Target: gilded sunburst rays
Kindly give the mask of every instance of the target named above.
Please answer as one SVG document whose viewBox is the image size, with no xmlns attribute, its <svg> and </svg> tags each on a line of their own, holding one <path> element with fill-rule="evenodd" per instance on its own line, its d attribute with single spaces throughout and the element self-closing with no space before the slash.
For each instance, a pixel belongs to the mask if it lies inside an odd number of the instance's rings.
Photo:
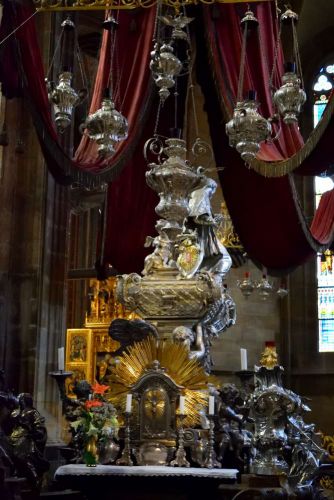
<svg viewBox="0 0 334 500">
<path fill-rule="evenodd" d="M 130 389 L 151 366 L 155 360 L 159 361 L 161 367 L 165 369 L 165 373 L 179 386 L 183 387 L 182 394 L 186 397 L 185 406 L 185 412 L 187 416 L 184 422 L 184 426 L 193 426 L 200 423 L 199 416 L 199 409 L 206 408 L 208 399 L 207 392 L 207 384 L 209 379 L 200 363 L 194 359 L 189 359 L 189 352 L 186 346 L 169 341 L 161 341 L 150 337 L 142 341 L 136 343 L 129 347 L 125 353 L 119 358 L 119 362 L 113 369 L 110 379 L 110 398 L 119 409 L 124 409 L 126 396 Z"/>
</svg>

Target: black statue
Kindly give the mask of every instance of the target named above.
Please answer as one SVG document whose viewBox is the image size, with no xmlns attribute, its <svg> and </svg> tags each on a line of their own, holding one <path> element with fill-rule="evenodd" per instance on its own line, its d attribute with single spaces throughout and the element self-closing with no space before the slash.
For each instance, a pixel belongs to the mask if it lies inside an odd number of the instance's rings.
<svg viewBox="0 0 334 500">
<path fill-rule="evenodd" d="M 133 320 L 121 319 L 114 319 L 109 328 L 109 334 L 111 338 L 119 342 L 121 345 L 119 349 L 113 353 L 115 357 L 122 354 L 124 350 L 135 342 L 141 341 L 151 335 L 158 339 L 158 334 L 156 328 L 148 322 L 138 319 Z"/>
<path fill-rule="evenodd" d="M 12 448 L 7 436 L 8 432 L 10 428 L 10 417 L 12 412 L 18 405 L 18 401 L 16 397 L 10 393 L 2 391 L 0 393 L 0 469 L 8 469 L 12 474 L 15 470 L 12 455 Z"/>
<path fill-rule="evenodd" d="M 234 465 L 240 467 L 247 464 L 250 460 L 252 447 L 252 433 L 244 427 L 246 423 L 252 423 L 253 419 L 249 417 L 250 408 L 241 397 L 238 388 L 233 384 L 223 384 L 219 393 L 220 399 L 218 407 L 218 432 L 220 435 L 218 455 L 217 457 L 223 464 L 230 463 L 232 459 L 235 463 Z"/>
<path fill-rule="evenodd" d="M 38 488 L 44 472 L 48 471 L 49 465 L 43 454 L 47 438 L 47 433 L 45 425 L 45 420 L 33 405 L 33 397 L 28 393 L 21 393 L 18 397 L 19 407 L 12 411 L 10 416 L 11 420 L 12 430 L 9 436 L 9 442 L 12 448 L 13 460 L 16 470 L 19 476 L 26 477 L 31 486 Z"/>
</svg>

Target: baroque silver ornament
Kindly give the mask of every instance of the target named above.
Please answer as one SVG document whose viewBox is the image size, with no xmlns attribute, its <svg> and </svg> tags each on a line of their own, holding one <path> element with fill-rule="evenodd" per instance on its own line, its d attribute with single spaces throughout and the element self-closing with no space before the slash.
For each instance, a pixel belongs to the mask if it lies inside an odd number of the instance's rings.
<svg viewBox="0 0 334 500">
<path fill-rule="evenodd" d="M 229 327 L 235 322 L 235 304 L 223 287 L 223 281 L 231 266 L 231 259 L 226 250 L 218 240 L 215 230 L 217 225 L 211 208 L 210 199 L 216 187 L 216 183 L 204 175 L 203 169 L 189 160 L 185 141 L 179 138 L 161 139 L 156 135 L 145 144 L 145 158 L 150 153 L 156 156 L 158 161 L 148 163 L 149 170 L 146 175 L 148 185 L 159 194 L 160 200 L 155 212 L 161 217 L 156 224 L 157 236 L 148 238 L 147 245 L 152 244 L 154 248 L 153 252 L 146 257 L 142 276 L 135 274 L 118 276 L 116 292 L 117 300 L 146 320 L 154 321 L 160 338 L 174 338 L 174 332 L 182 326 L 189 334 L 189 357 L 200 359 L 208 372 L 211 368 L 210 355 L 210 339 L 217 336 Z M 197 162 L 201 149 L 198 140 L 191 153 Z"/>
<path fill-rule="evenodd" d="M 172 36 L 171 34 L 172 39 L 176 39 L 189 41 L 189 35 L 183 30 L 190 22 L 194 20 L 194 18 L 189 18 L 181 13 L 173 17 L 169 15 L 160 16 L 159 19 L 165 24 L 173 27 Z"/>
<path fill-rule="evenodd" d="M 256 287 L 259 294 L 261 298 L 261 300 L 266 301 L 270 295 L 273 291 L 273 287 L 272 283 L 270 283 L 266 275 L 263 275 L 261 279 L 257 284 Z"/>
<path fill-rule="evenodd" d="M 294 71 L 287 71 L 282 78 L 283 84 L 274 94 L 273 99 L 279 113 L 282 117 L 285 124 L 290 125 L 298 122 L 298 117 L 302 106 L 306 100 L 306 94 L 301 87 L 301 80 Z"/>
<path fill-rule="evenodd" d="M 61 134 L 71 123 L 74 108 L 78 105 L 81 100 L 77 92 L 72 88 L 71 84 L 73 75 L 70 71 L 65 71 L 60 73 L 58 77 L 59 81 L 55 88 L 52 89 L 51 83 L 47 82 L 49 101 L 53 104 L 56 124 L 58 129 Z"/>
<path fill-rule="evenodd" d="M 249 272 L 246 272 L 243 280 L 241 281 L 237 281 L 237 285 L 238 287 L 241 291 L 244 297 L 247 298 L 251 295 L 255 288 L 256 284 L 251 278 Z"/>
<path fill-rule="evenodd" d="M 98 153 L 101 158 L 106 159 L 112 157 L 115 152 L 115 146 L 118 142 L 127 138 L 128 128 L 128 123 L 125 117 L 115 109 L 114 103 L 110 97 L 105 97 L 102 101 L 101 108 L 94 113 L 88 116 L 82 127 L 86 132 L 88 136 L 98 144 Z"/>
<path fill-rule="evenodd" d="M 151 56 L 150 68 L 155 82 L 159 89 L 159 95 L 162 102 L 164 102 L 170 94 L 169 89 L 175 85 L 175 77 L 177 77 L 181 71 L 182 67 L 182 62 L 174 55 L 174 50 L 171 44 L 166 43 L 159 48 L 158 44 L 155 44 L 154 50 L 152 51 Z"/>
<path fill-rule="evenodd" d="M 258 111 L 259 103 L 253 99 L 247 99 L 244 101 L 238 102 L 234 110 L 233 117 L 226 125 L 226 133 L 229 138 L 229 145 L 236 148 L 245 162 L 250 163 L 256 156 L 260 148 L 261 142 L 269 139 L 271 134 L 271 125 L 269 121 L 260 115 Z"/>
</svg>

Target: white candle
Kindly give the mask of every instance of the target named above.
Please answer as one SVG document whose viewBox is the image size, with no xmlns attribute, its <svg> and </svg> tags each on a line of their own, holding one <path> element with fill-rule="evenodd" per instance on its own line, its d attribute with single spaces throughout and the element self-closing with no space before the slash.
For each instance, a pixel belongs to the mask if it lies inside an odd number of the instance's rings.
<svg viewBox="0 0 334 500">
<path fill-rule="evenodd" d="M 185 396 L 180 396 L 179 399 L 179 411 L 181 415 L 184 415 L 185 413 Z"/>
<path fill-rule="evenodd" d="M 215 399 L 215 397 L 213 396 L 209 396 L 209 415 L 214 415 Z"/>
<path fill-rule="evenodd" d="M 241 348 L 240 349 L 241 366 L 241 370 L 247 370 L 247 349 Z"/>
<path fill-rule="evenodd" d="M 132 407 L 132 394 L 127 394 L 126 401 L 126 411 L 127 413 L 131 413 Z"/>
<path fill-rule="evenodd" d="M 64 347 L 60 347 L 59 349 L 58 347 L 58 370 L 60 371 L 64 371 Z"/>
</svg>

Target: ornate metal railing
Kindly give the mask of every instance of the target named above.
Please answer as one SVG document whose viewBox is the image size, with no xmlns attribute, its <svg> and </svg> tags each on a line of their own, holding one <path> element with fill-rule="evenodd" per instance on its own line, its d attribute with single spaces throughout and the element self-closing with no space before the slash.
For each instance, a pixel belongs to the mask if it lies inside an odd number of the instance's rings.
<svg viewBox="0 0 334 500">
<path fill-rule="evenodd" d="M 258 1 L 256 0 L 33 0 L 36 8 L 39 11 L 74 11 L 101 10 L 114 9 L 118 10 L 123 9 L 149 8 L 155 5 L 160 1 L 165 5 L 175 8 L 177 11 L 183 6 L 199 4 L 230 3 L 248 3 Z M 272 0 L 263 0 L 267 2 Z"/>
</svg>

